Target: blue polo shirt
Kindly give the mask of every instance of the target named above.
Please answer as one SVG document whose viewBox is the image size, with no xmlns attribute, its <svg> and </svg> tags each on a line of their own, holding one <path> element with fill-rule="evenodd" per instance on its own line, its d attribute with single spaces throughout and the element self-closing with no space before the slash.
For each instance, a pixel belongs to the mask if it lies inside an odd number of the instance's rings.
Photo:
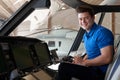
<svg viewBox="0 0 120 80">
<path fill-rule="evenodd" d="M 86 49 L 86 52 L 88 56 L 88 59 L 92 59 L 100 55 L 101 55 L 100 49 L 109 45 L 114 45 L 114 37 L 111 31 L 110 30 L 105 28 L 105 27 L 98 25 L 95 23 L 94 23 L 92 28 L 91 28 L 90 32 L 85 32 L 84 36 L 83 37 L 84 44 Z M 107 66 L 108 65 L 104 65 L 99 67 L 101 68 L 103 72 L 106 72 Z"/>
</svg>

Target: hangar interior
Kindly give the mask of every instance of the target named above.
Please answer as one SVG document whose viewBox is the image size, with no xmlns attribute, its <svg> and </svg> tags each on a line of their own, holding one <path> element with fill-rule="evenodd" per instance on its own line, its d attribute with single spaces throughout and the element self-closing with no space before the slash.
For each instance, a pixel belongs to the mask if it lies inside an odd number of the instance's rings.
<svg viewBox="0 0 120 80">
<path fill-rule="evenodd" d="M 51 4 L 49 8 L 43 7 L 37 8 L 19 24 L 9 35 L 10 36 L 17 36 L 19 39 L 19 36 L 28 37 L 28 39 L 34 38 L 36 38 L 39 40 L 45 41 L 45 46 L 47 42 L 48 48 L 50 50 L 56 50 L 58 57 L 61 58 L 64 56 L 66 56 L 70 50 L 71 47 L 80 28 L 75 10 L 75 9 L 70 6 L 66 4 L 61 0 L 50 0 Z M 12 18 L 15 13 L 25 4 L 33 0 L 0 0 L 0 29 L 2 29 L 2 27 L 8 20 Z M 120 26 L 119 28 L 120 22 L 119 24 L 120 18 L 120 13 L 118 12 L 111 12 L 109 13 L 104 13 L 104 18 L 101 24 L 102 25 L 110 29 L 113 33 L 114 34 L 116 39 L 120 36 Z M 40 71 L 33 74 L 31 72 L 29 76 L 25 76 L 25 79 L 30 80 L 52 80 L 53 75 L 48 75 L 52 73 L 46 73 L 45 71 L 41 70 Z M 120 3 L 120 1 L 118 0 L 108 1 L 110 0 L 80 0 L 93 5 L 119 5 Z M 96 23 L 99 23 L 99 19 L 101 18 L 102 13 L 99 13 L 95 15 L 95 19 Z M 82 43 L 78 52 L 84 52 L 84 47 Z M 37 40 L 33 40 L 33 41 L 37 46 Z M 25 50 L 27 50 L 25 45 L 19 44 L 25 47 Z M 54 67 L 52 66 L 50 67 L 54 68 L 55 68 L 56 64 Z M 54 71 L 51 72 L 54 74 Z M 20 40 L 24 40 L 24 39 L 20 39 Z M 15 42 L 11 42 L 9 43 L 13 43 Z M 17 42 L 21 43 L 19 41 Z M 26 43 L 24 41 L 22 42 Z M 14 46 L 13 46 L 14 48 L 16 47 Z M 30 47 L 31 49 L 33 48 L 31 47 Z M 28 56 L 27 56 L 28 58 L 30 57 Z M 29 64 L 27 65 L 26 63 L 27 67 Z M 23 15 L 25 14 L 20 14 Z M 52 71 L 47 71 L 50 72 Z M 33 44 L 32 42 L 31 44 Z M 6 45 L 5 43 L 4 45 Z M 37 64 L 36 62 L 35 64 Z M 42 0 L 41 1 L 42 3 Z"/>
</svg>

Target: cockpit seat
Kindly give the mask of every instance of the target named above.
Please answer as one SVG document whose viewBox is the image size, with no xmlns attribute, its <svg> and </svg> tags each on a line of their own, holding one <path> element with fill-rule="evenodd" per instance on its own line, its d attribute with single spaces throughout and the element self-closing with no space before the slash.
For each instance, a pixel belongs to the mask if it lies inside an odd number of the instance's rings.
<svg viewBox="0 0 120 80">
<path fill-rule="evenodd" d="M 106 73 L 105 80 L 113 80 L 113 79 L 114 77 L 115 75 L 116 77 L 120 75 L 120 71 L 118 73 L 118 69 L 119 71 L 120 69 L 119 65 L 120 67 L 120 46 L 119 44 L 116 52 L 114 55 L 114 58 L 112 63 L 110 64 Z M 118 80 L 116 79 L 114 79 L 114 80 Z"/>
</svg>

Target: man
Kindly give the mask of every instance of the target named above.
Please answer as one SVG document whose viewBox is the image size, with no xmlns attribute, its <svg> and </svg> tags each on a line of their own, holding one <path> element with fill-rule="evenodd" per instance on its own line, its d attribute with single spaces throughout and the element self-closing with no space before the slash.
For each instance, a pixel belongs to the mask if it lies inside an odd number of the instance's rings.
<svg viewBox="0 0 120 80">
<path fill-rule="evenodd" d="M 71 63 L 61 63 L 58 70 L 58 75 L 57 80 L 71 80 L 72 77 L 74 77 L 81 80 L 104 80 L 105 75 L 108 65 L 109 64 L 110 64 L 113 58 L 114 48 L 114 37 L 111 31 L 102 26 L 98 25 L 94 22 L 95 17 L 94 16 L 94 12 L 92 8 L 88 6 L 83 5 L 76 8 L 76 11 L 78 16 L 79 24 L 82 28 L 86 30 L 86 31 L 83 37 L 84 44 L 86 49 L 86 53 L 87 53 L 85 57 L 83 58 L 79 56 L 75 56 L 73 62 Z"/>
</svg>

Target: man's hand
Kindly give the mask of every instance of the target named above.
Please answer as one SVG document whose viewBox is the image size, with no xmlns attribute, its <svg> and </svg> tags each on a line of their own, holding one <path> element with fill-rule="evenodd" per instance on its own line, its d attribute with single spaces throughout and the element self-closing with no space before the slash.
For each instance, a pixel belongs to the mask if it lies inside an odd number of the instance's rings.
<svg viewBox="0 0 120 80">
<path fill-rule="evenodd" d="M 71 63 L 76 64 L 80 65 L 85 66 L 83 58 L 78 56 L 76 56 L 73 58 L 73 62 Z"/>
</svg>

